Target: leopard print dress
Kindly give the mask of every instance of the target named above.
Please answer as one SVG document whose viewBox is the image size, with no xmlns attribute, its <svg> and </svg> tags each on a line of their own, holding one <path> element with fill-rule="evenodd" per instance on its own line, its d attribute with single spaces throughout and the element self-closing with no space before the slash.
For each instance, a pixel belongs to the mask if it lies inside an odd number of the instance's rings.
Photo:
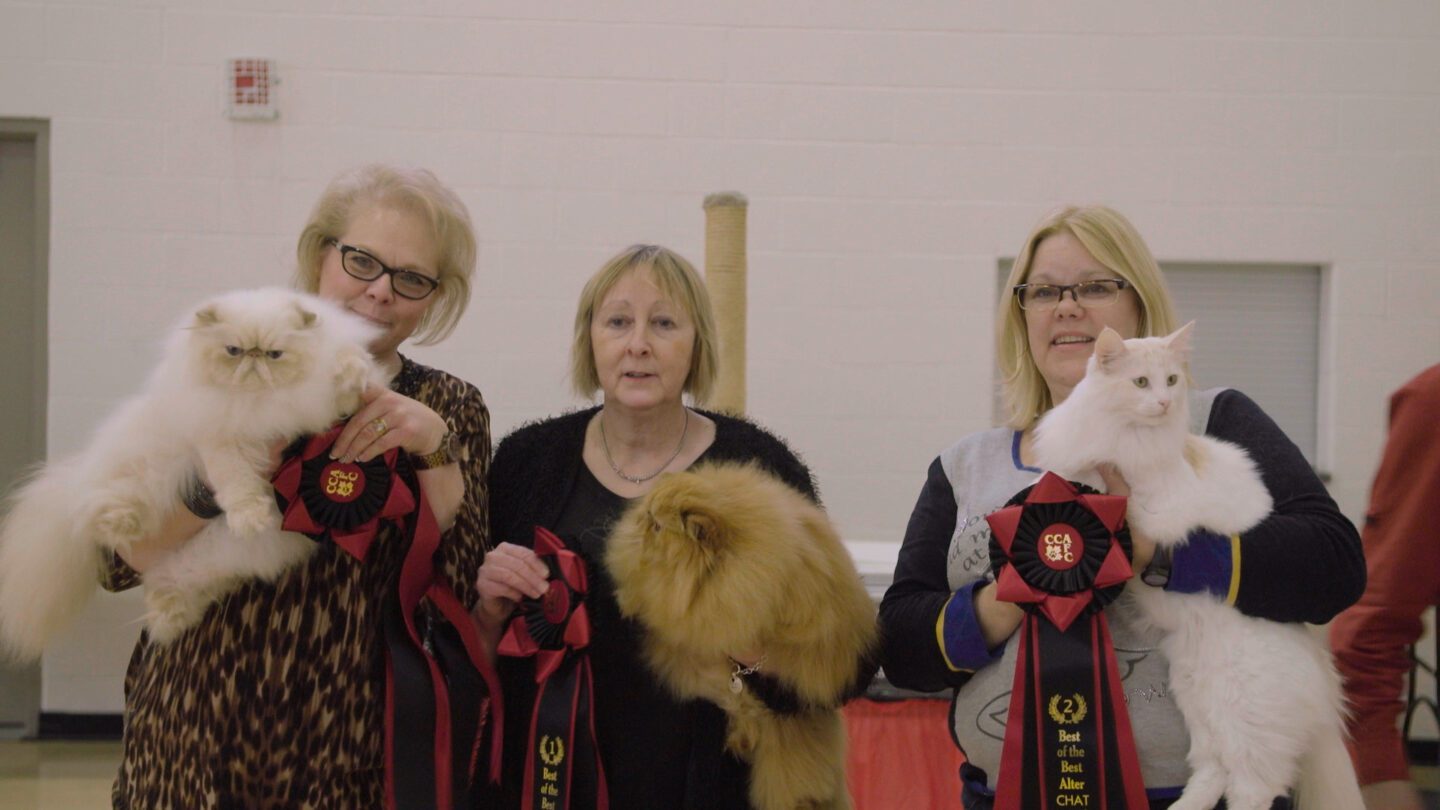
<svg viewBox="0 0 1440 810">
<path fill-rule="evenodd" d="M 211 608 L 200 624 L 166 646 L 152 645 L 142 633 L 125 676 L 124 757 L 112 792 L 115 809 L 195 808 L 298 808 L 359 810 L 384 807 L 384 736 L 385 672 L 380 620 L 382 597 L 398 578 L 404 550 L 398 529 L 386 524 L 363 564 L 327 543 L 305 564 L 270 584 L 250 583 Z M 402 370 L 390 387 L 429 406 L 447 420 L 461 441 L 466 493 L 454 526 L 444 535 L 439 555 L 446 576 L 467 606 L 473 603 L 475 577 L 487 545 L 488 522 L 486 481 L 491 453 L 488 412 L 478 389 L 460 379 L 403 358 Z M 118 559 L 104 573 L 104 587 L 117 591 L 139 584 L 140 576 Z"/>
</svg>

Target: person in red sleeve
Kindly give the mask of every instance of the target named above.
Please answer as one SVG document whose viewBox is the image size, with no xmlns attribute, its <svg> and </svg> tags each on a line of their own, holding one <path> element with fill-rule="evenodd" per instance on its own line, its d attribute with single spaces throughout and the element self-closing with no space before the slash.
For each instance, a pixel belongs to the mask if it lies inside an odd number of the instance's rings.
<svg viewBox="0 0 1440 810">
<path fill-rule="evenodd" d="M 1368 568 L 1368 585 L 1360 601 L 1337 617 L 1331 625 L 1330 639 L 1352 711 L 1350 723 L 1351 750 L 1368 810 L 1422 810 L 1421 797 L 1411 780 L 1397 718 L 1404 708 L 1401 685 L 1412 664 L 1408 649 L 1422 633 L 1421 613 L 1440 602 L 1440 528 L 1435 515 L 1440 482 L 1440 364 L 1427 369 L 1392 395 L 1389 436 L 1373 485 L 1362 537 Z"/>
</svg>

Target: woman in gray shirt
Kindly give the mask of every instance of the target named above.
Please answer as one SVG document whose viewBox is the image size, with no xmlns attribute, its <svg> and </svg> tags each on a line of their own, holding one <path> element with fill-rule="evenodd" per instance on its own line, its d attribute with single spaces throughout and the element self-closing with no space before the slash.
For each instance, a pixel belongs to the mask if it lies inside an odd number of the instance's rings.
<svg viewBox="0 0 1440 810">
<path fill-rule="evenodd" d="M 1034 424 L 1079 383 L 1099 332 L 1108 325 L 1126 338 L 1170 334 L 1177 319 L 1160 269 L 1134 227 L 1118 212 L 1099 206 L 1065 209 L 1042 222 L 1026 239 L 1000 300 L 998 350 L 1009 415 L 1008 425 L 966 436 L 934 459 L 908 525 L 892 584 L 880 606 L 885 674 L 896 686 L 927 691 L 954 688 L 953 737 L 968 759 L 961 771 L 965 809 L 986 810 L 992 806 L 1014 674 L 1021 608 L 996 599 L 989 558 L 990 528 L 984 519 L 1039 476 L 1030 451 Z M 1254 402 L 1237 390 L 1219 389 L 1191 393 L 1191 430 L 1237 443 L 1256 461 L 1275 504 L 1273 514 L 1244 534 L 1229 538 L 1198 530 L 1168 559 L 1154 559 L 1154 545 L 1143 536 L 1133 535 L 1135 579 L 1126 587 L 1162 587 L 1175 592 L 1216 594 L 1247 614 L 1276 621 L 1324 623 L 1359 598 L 1365 584 L 1365 564 L 1357 532 L 1339 510 L 1298 449 Z M 1106 609 L 1150 807 L 1165 808 L 1178 796 L 1189 776 L 1185 724 L 1168 690 L 1167 665 L 1153 632 L 1142 629 L 1123 600 Z M 1106 474 L 1107 489 L 1116 495 L 1129 492 L 1122 477 Z M 1280 796 L 1275 808 L 1290 806 Z"/>
</svg>

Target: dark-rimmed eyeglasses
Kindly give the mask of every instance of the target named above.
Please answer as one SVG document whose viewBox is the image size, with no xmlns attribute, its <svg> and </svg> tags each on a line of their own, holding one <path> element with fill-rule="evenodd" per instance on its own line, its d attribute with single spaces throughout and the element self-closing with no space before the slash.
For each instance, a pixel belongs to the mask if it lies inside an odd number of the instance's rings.
<svg viewBox="0 0 1440 810">
<path fill-rule="evenodd" d="M 397 295 L 410 300 L 421 300 L 429 296 L 440 285 L 436 279 L 414 271 L 389 267 L 364 249 L 341 243 L 334 238 L 326 240 L 340 252 L 342 268 L 350 276 L 362 281 L 374 281 L 382 275 L 389 275 L 392 291 Z"/>
<path fill-rule="evenodd" d="M 1020 284 L 1012 288 L 1021 308 L 1030 311 L 1043 311 L 1053 309 L 1058 306 L 1068 291 L 1079 306 L 1087 308 L 1098 308 L 1114 304 L 1121 291 L 1132 285 L 1122 279 L 1093 279 L 1070 285 L 1033 284 Z"/>
</svg>

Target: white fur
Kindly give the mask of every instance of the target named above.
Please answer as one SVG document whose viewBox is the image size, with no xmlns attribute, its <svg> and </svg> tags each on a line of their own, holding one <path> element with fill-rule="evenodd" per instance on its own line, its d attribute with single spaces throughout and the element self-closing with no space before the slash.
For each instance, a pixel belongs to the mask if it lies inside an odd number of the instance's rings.
<svg viewBox="0 0 1440 810">
<path fill-rule="evenodd" d="M 178 325 L 142 392 L 121 405 L 98 429 L 89 446 L 73 457 L 43 467 L 11 497 L 9 513 L 0 527 L 0 647 L 22 660 L 38 657 L 47 641 L 69 624 L 93 593 L 106 548 L 123 553 L 140 540 L 153 536 L 181 504 L 180 493 L 197 469 L 205 469 L 225 515 L 144 572 L 151 639 L 167 641 L 198 620 L 212 602 L 247 578 L 271 579 L 309 554 L 314 544 L 301 535 L 279 531 L 280 517 L 265 470 L 273 443 L 322 430 L 359 406 L 361 390 L 385 380 L 365 347 L 375 335 L 372 327 L 337 305 L 297 291 L 269 288 L 228 293 L 201 304 Z M 230 344 L 248 352 L 237 358 L 228 354 Z M 281 358 L 268 358 L 266 349 L 280 350 Z"/>
<path fill-rule="evenodd" d="M 1272 622 L 1244 615 L 1208 594 L 1180 594 L 1131 583 L 1122 597 L 1132 601 L 1142 619 L 1164 633 L 1161 646 L 1169 661 L 1170 685 L 1191 737 L 1189 782 L 1172 810 L 1209 810 L 1224 796 L 1231 810 L 1266 810 L 1274 798 L 1296 788 L 1300 810 L 1357 810 L 1363 803 L 1343 740 L 1343 707 L 1339 678 L 1324 644 L 1303 625 Z M 1269 515 L 1273 503 L 1252 461 L 1240 447 L 1213 438 L 1190 435 L 1185 364 L 1191 323 L 1168 337 L 1124 340 L 1109 328 L 1099 337 L 1084 380 L 1037 425 L 1034 450 L 1040 466 L 1073 480 L 1095 480 L 1093 469 L 1098 463 L 1114 464 L 1132 488 L 1127 517 L 1132 528 L 1164 547 L 1183 546 L 1191 529 L 1202 528 L 1227 536 L 1249 529 Z"/>
</svg>

